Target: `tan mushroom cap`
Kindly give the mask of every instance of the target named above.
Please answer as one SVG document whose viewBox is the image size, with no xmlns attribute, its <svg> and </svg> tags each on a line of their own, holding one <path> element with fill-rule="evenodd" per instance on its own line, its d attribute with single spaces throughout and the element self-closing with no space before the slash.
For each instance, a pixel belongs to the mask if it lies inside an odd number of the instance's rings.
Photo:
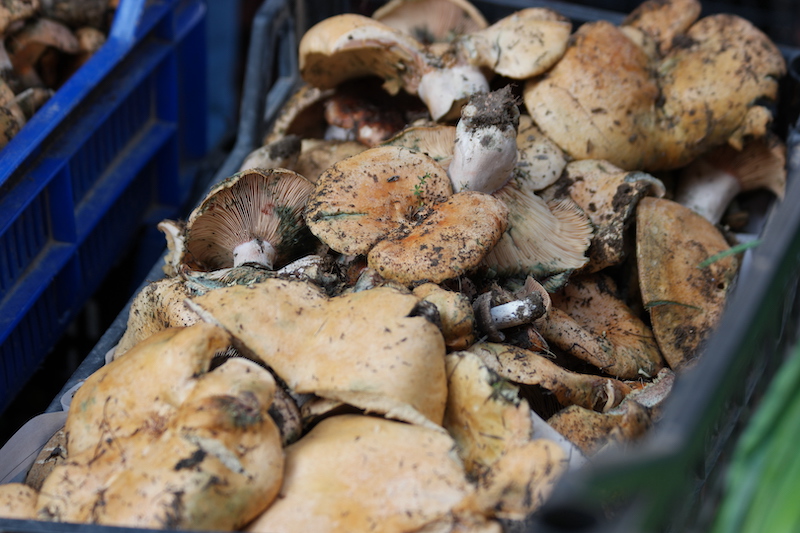
<svg viewBox="0 0 800 533">
<path fill-rule="evenodd" d="M 555 363 L 547 356 L 509 344 L 482 342 L 472 345 L 468 350 L 478 355 L 487 367 L 502 377 L 515 383 L 527 385 L 538 385 L 552 392 L 562 405 L 579 405 L 588 409 L 604 412 L 618 405 L 631 388 L 620 380 L 575 372 L 566 369 Z"/>
<path fill-rule="evenodd" d="M 335 164 L 342 160 L 360 153 L 368 148 L 364 144 L 357 141 L 312 139 L 304 139 L 301 143 L 301 150 L 296 162 L 293 166 L 289 167 L 315 184 L 323 173 Z"/>
<path fill-rule="evenodd" d="M 213 270 L 232 267 L 252 260 L 260 262 L 269 268 L 284 266 L 300 248 L 305 227 L 302 215 L 307 199 L 313 188 L 313 184 L 297 173 L 286 169 L 248 169 L 223 180 L 208 193 L 206 197 L 191 213 L 186 224 L 186 257 L 182 261 L 195 270 Z M 248 254 L 253 251 L 246 247 L 256 247 L 259 253 Z"/>
<path fill-rule="evenodd" d="M 435 42 L 451 41 L 459 35 L 476 31 L 485 28 L 489 25 L 480 11 L 467 0 L 391 0 L 372 13 L 372 18 L 412 36 L 422 43 L 429 44 Z"/>
<path fill-rule="evenodd" d="M 0 517 L 9 519 L 26 520 L 34 520 L 37 518 L 35 510 L 37 501 L 39 494 L 37 490 L 23 483 L 5 483 L 0 486 Z"/>
<path fill-rule="evenodd" d="M 528 114 L 520 114 L 517 138 L 518 158 L 516 166 L 516 171 L 522 174 L 525 180 L 530 182 L 530 187 L 536 191 L 544 189 L 558 180 L 567 164 L 567 156 L 560 148 L 539 129 Z"/>
<path fill-rule="evenodd" d="M 0 34 L 6 36 L 10 27 L 34 16 L 40 11 L 41 7 L 40 0 L 9 0 L 4 2 L 0 6 Z"/>
<path fill-rule="evenodd" d="M 652 41 L 658 54 L 665 55 L 673 45 L 675 38 L 684 33 L 700 16 L 702 6 L 698 0 L 646 0 L 640 4 L 627 15 L 621 25 L 623 31 L 633 28 L 644 33 L 647 39 Z"/>
<path fill-rule="evenodd" d="M 597 454 L 602 448 L 613 443 L 625 444 L 634 441 L 643 436 L 652 425 L 652 420 L 648 409 L 632 400 L 626 400 L 613 410 L 605 413 L 600 413 L 575 405 L 569 406 L 547 419 L 548 424 L 575 444 L 585 455 L 590 456 Z"/>
<path fill-rule="evenodd" d="M 403 147 L 413 151 L 422 153 L 432 158 L 440 164 L 443 168 L 447 168 L 452 158 L 456 134 L 456 127 L 444 124 L 431 124 L 427 125 L 416 125 L 405 128 L 382 144 L 386 145 Z"/>
<path fill-rule="evenodd" d="M 746 20 L 732 15 L 713 15 L 699 19 L 684 33 L 673 39 L 673 45 L 664 57 L 656 61 L 621 28 L 603 20 L 587 23 L 578 28 L 564 56 L 545 76 L 529 80 L 524 91 L 524 102 L 533 119 L 544 132 L 574 159 L 604 159 L 626 170 L 654 171 L 680 168 L 709 149 L 727 142 L 739 144 L 744 137 L 763 134 L 771 113 L 753 102 L 776 99 L 779 78 L 786 72 L 785 62 L 777 47 L 759 30 Z"/>
<path fill-rule="evenodd" d="M 670 368 L 676 371 L 691 364 L 699 356 L 705 341 L 713 331 L 722 314 L 730 285 L 738 270 L 740 260 L 735 256 L 729 256 L 716 261 L 703 268 L 699 268 L 702 262 L 730 247 L 729 243 L 715 226 L 694 211 L 669 199 L 643 198 L 637 209 L 637 256 L 640 290 L 644 306 L 648 309 L 653 331 L 661 351 Z"/>
<path fill-rule="evenodd" d="M 582 276 L 572 276 L 568 284 L 552 295 L 552 307 L 547 319 L 540 330 L 548 342 L 573 355 L 596 366 L 607 374 L 623 379 L 632 379 L 655 376 L 665 363 L 650 327 L 634 313 L 632 309 L 620 298 L 616 284 L 610 276 L 601 272 Z"/>
<path fill-rule="evenodd" d="M 442 167 L 428 156 L 399 147 L 385 146 L 372 148 L 338 162 L 321 175 L 309 199 L 305 214 L 306 223 L 313 234 L 335 251 L 345 254 L 365 254 L 380 240 L 397 227 L 413 219 L 420 209 L 439 203 L 452 194 L 450 180 Z"/>
<path fill-rule="evenodd" d="M 7 40 L 7 51 L 15 72 L 22 84 L 22 88 L 35 87 L 45 85 L 37 69 L 37 62 L 48 49 L 52 49 L 68 54 L 78 54 L 80 50 L 80 45 L 77 38 L 69 27 L 58 21 L 44 17 L 36 17 L 28 20 L 23 28 L 9 36 Z"/>
<path fill-rule="evenodd" d="M 262 145 L 267 145 L 289 135 L 298 135 L 301 139 L 314 138 L 323 139 L 326 125 L 323 119 L 325 101 L 335 92 L 334 88 L 321 89 L 310 84 L 302 84 L 280 108 L 276 117 L 264 139 Z"/>
<path fill-rule="evenodd" d="M 282 168 L 294 170 L 301 151 L 302 143 L 300 138 L 295 135 L 287 135 L 255 149 L 248 154 L 240 166 L 238 172 L 254 169 L 269 169 Z"/>
<path fill-rule="evenodd" d="M 565 166 L 563 174 L 553 186 L 539 193 L 546 199 L 553 200 L 568 197 L 578 204 L 594 226 L 594 233 L 587 254 L 589 262 L 580 269 L 583 273 L 599 271 L 609 266 L 621 264 L 628 255 L 633 252 L 634 240 L 628 229 L 632 224 L 637 203 L 645 195 L 664 197 L 667 188 L 660 180 L 649 174 L 638 171 L 626 171 L 606 161 L 600 160 L 581 160 L 570 162 Z"/>
<path fill-rule="evenodd" d="M 492 465 L 510 449 L 523 444 L 531 440 L 532 424 L 528 402 L 519 397 L 517 387 L 490 371 L 476 354 L 465 350 L 447 354 L 448 398 L 444 421 L 444 426 L 456 442 L 458 451 L 467 472 L 476 478 L 490 470 Z"/>
<path fill-rule="evenodd" d="M 200 310 L 201 315 L 224 326 L 236 339 L 241 351 L 266 363 L 293 391 L 341 401 L 367 411 L 434 427 L 441 424 L 446 398 L 444 361 L 445 345 L 439 328 L 425 318 L 414 314 L 419 301 L 415 295 L 388 287 L 379 287 L 329 298 L 315 284 L 294 280 L 269 279 L 252 285 L 221 288 L 196 297 L 192 301 Z"/>
<path fill-rule="evenodd" d="M 372 248 L 367 255 L 368 265 L 386 278 L 407 284 L 423 281 L 438 283 L 465 274 L 479 266 L 484 257 L 500 239 L 507 227 L 508 211 L 505 204 L 491 195 L 475 191 L 463 191 L 452 195 L 443 202 L 436 205 L 431 213 L 423 220 L 389 234 Z"/>
<path fill-rule="evenodd" d="M 523 80 L 544 73 L 556 63 L 565 52 L 572 29 L 572 24 L 568 19 L 552 9 L 532 7 L 520 9 L 485 28 L 460 37 L 460 44 L 473 64 L 509 78 Z"/>
<path fill-rule="evenodd" d="M 475 489 L 467 482 L 462 464 L 452 452 L 453 440 L 446 434 L 421 427 L 362 415 L 340 415 L 324 419 L 306 435 L 286 449 L 286 473 L 280 495 L 270 508 L 248 526 L 246 530 L 251 533 L 313 531 L 321 533 L 365 531 L 379 527 L 382 531 L 418 531 L 435 523 L 444 531 L 451 531 L 457 514 L 464 512 L 460 508 Z"/>
<path fill-rule="evenodd" d="M 412 292 L 421 299 L 432 303 L 436 306 L 441 322 L 441 327 L 447 349 L 452 350 L 461 350 L 466 348 L 476 340 L 475 317 L 470 300 L 464 293 L 445 289 L 434 283 L 425 283 L 414 288 Z"/>
</svg>

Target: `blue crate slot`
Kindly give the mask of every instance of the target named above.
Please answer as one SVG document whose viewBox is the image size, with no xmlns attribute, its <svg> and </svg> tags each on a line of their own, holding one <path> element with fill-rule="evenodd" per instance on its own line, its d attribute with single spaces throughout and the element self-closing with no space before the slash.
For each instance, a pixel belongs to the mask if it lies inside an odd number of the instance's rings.
<svg viewBox="0 0 800 533">
<path fill-rule="evenodd" d="M 0 413 L 18 394 L 111 269 L 136 245 L 138 235 L 160 217 L 176 217 L 184 210 L 206 151 L 206 74 L 205 47 L 206 3 L 202 0 L 121 0 L 106 44 L 57 91 L 0 153 L 0 372 Z M 144 258 L 152 263 L 161 251 L 161 247 L 141 251 Z"/>
</svg>

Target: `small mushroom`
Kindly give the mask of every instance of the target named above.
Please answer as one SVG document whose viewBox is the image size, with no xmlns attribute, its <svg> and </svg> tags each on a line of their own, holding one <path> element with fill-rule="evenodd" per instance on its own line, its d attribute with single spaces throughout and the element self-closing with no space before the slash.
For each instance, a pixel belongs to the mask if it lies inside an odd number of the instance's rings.
<svg viewBox="0 0 800 533">
<path fill-rule="evenodd" d="M 313 183 L 317 182 L 320 176 L 337 162 L 360 153 L 367 148 L 363 143 L 356 141 L 322 140 L 304 139 L 301 144 L 300 153 L 295 164 L 289 167 Z"/>
<path fill-rule="evenodd" d="M 719 223 L 734 197 L 739 193 L 761 189 L 771 191 L 779 200 L 784 198 L 786 183 L 786 146 L 775 134 L 768 134 L 763 137 L 746 142 L 740 151 L 729 145 L 723 145 L 698 158 L 682 170 L 674 200 L 679 203 L 694 210 L 714 224 Z"/>
<path fill-rule="evenodd" d="M 45 86 L 41 75 L 37 69 L 37 63 L 44 53 L 51 49 L 68 54 L 78 54 L 80 50 L 80 44 L 72 31 L 65 25 L 52 19 L 40 17 L 30 21 L 21 29 L 7 38 L 7 50 L 15 72 L 21 83 L 20 90 L 24 88 Z M 49 76 L 52 80 L 54 76 Z"/>
<path fill-rule="evenodd" d="M 616 285 L 611 277 L 601 272 L 582 276 L 572 276 L 569 283 L 560 290 L 551 295 L 552 306 L 546 320 L 541 322 L 540 331 L 549 343 L 576 357 L 593 365 L 608 374 L 623 379 L 635 379 L 641 376 L 652 378 L 665 364 L 653 333 L 646 323 L 638 317 L 620 297 Z"/>
<path fill-rule="evenodd" d="M 249 169 L 235 174 L 216 185 L 192 212 L 187 221 L 185 243 L 186 252 L 183 262 L 195 270 L 214 270 L 255 262 L 270 269 L 285 265 L 304 246 L 303 235 L 306 230 L 302 215 L 306 201 L 314 186 L 300 174 L 284 169 Z"/>
<path fill-rule="evenodd" d="M 582 273 L 597 272 L 607 267 L 621 264 L 634 248 L 628 229 L 632 226 L 637 203 L 645 195 L 663 197 L 667 189 L 660 180 L 647 173 L 636 171 L 625 171 L 606 161 L 598 160 L 580 160 L 568 163 L 558 181 L 546 190 L 540 192 L 541 196 L 551 201 L 567 197 L 574 201 L 586 214 L 594 227 L 594 231 L 587 254 L 589 262 L 580 269 Z"/>
<path fill-rule="evenodd" d="M 461 350 L 466 348 L 475 341 L 475 317 L 468 297 L 461 292 L 448 290 L 434 283 L 424 283 L 412 289 L 414 294 L 425 301 L 433 303 L 437 309 L 446 346 L 450 350 Z"/>
<path fill-rule="evenodd" d="M 641 200 L 637 208 L 637 259 L 639 282 L 642 301 L 649 314 L 652 329 L 664 358 L 674 372 L 691 365 L 701 353 L 703 345 L 714 329 L 723 311 L 729 289 L 739 267 L 739 259 L 735 256 L 724 257 L 703 267 L 702 262 L 731 247 L 718 229 L 702 216 L 672 200 L 646 197 Z"/>
</svg>

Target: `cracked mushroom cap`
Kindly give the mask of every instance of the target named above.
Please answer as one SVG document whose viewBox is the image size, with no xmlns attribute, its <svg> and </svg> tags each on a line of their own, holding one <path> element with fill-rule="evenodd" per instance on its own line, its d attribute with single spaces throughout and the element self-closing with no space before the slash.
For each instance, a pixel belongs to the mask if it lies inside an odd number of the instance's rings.
<svg viewBox="0 0 800 533">
<path fill-rule="evenodd" d="M 721 317 L 729 290 L 739 268 L 738 256 L 727 256 L 701 268 L 704 261 L 731 247 L 716 226 L 694 211 L 671 200 L 646 197 L 641 200 L 637 209 L 637 266 L 642 301 L 649 314 L 653 332 L 666 362 L 673 371 L 690 366 L 700 354 L 704 345 Z"/>
<path fill-rule="evenodd" d="M 433 207 L 430 214 L 406 228 L 402 227 L 388 235 L 372 247 L 367 256 L 368 265 L 385 278 L 408 285 L 419 282 L 427 281 L 438 283 L 466 274 L 479 266 L 484 258 L 501 238 L 508 224 L 508 210 L 505 204 L 491 195 L 475 191 L 462 191 L 451 196 Z"/>
<path fill-rule="evenodd" d="M 389 417 L 434 427 L 441 424 L 446 400 L 444 357 L 446 350 L 442 333 L 436 325 L 420 314 L 420 299 L 410 293 L 386 286 L 329 297 L 315 284 L 296 280 L 268 279 L 258 283 L 221 288 L 193 298 L 190 304 L 203 319 L 222 325 L 237 340 L 234 344 L 241 352 L 265 363 L 296 393 L 316 395 Z"/>
<path fill-rule="evenodd" d="M 360 415 L 338 415 L 323 420 L 300 440 L 286 448 L 286 473 L 280 495 L 270 508 L 247 527 L 249 533 L 313 531 L 318 532 L 341 532 L 366 531 L 378 528 L 385 531 L 419 531 L 438 525 L 437 531 L 452 531 L 460 513 L 473 514 L 464 508 L 475 489 L 467 481 L 462 464 L 453 452 L 454 442 L 446 433 L 417 426 Z"/>
<path fill-rule="evenodd" d="M 305 214 L 305 221 L 312 233 L 336 252 L 349 255 L 366 254 L 374 245 L 397 227 L 406 224 L 415 217 L 420 210 L 443 201 L 453 193 L 445 170 L 430 157 L 401 147 L 384 146 L 369 149 L 338 162 L 321 175 L 309 199 Z"/>
<path fill-rule="evenodd" d="M 185 241 L 186 255 L 183 262 L 196 270 L 216 270 L 255 262 L 271 269 L 289 262 L 302 246 L 305 227 L 302 215 L 306 200 L 315 186 L 301 175 L 286 169 L 248 169 L 225 179 L 210 191 L 206 197 L 192 212 L 187 220 Z"/>
<path fill-rule="evenodd" d="M 467 0 L 391 0 L 372 13 L 372 18 L 412 36 L 421 43 L 427 44 L 450 41 L 460 35 L 486 28 L 489 24 L 479 10 Z"/>
<path fill-rule="evenodd" d="M 598 160 L 578 160 L 567 164 L 562 175 L 554 185 L 540 193 L 545 198 L 550 201 L 563 198 L 569 198 L 579 205 L 595 228 L 587 254 L 589 262 L 581 268 L 581 272 L 586 273 L 599 271 L 609 266 L 621 264 L 628 255 L 633 252 L 635 238 L 629 232 L 635 217 L 636 205 L 641 198 L 647 195 L 661 197 L 665 196 L 666 188 L 661 181 L 649 174 L 639 171 L 626 171 L 606 161 Z"/>
</svg>

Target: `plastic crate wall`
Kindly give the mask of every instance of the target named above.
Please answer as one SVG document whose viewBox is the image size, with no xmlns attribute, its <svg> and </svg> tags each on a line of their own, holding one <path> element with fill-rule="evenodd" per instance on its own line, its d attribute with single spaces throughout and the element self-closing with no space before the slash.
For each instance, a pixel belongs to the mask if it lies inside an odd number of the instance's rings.
<svg viewBox="0 0 800 533">
<path fill-rule="evenodd" d="M 205 3 L 200 0 L 121 0 L 106 44 L 56 92 L 0 153 L 0 375 L 0 413 L 15 397 L 114 264 L 133 244 L 141 230 L 168 216 L 173 216 L 185 204 L 193 184 L 197 162 L 205 155 Z M 153 250 L 148 263 L 156 260 L 161 249 Z"/>
</svg>

